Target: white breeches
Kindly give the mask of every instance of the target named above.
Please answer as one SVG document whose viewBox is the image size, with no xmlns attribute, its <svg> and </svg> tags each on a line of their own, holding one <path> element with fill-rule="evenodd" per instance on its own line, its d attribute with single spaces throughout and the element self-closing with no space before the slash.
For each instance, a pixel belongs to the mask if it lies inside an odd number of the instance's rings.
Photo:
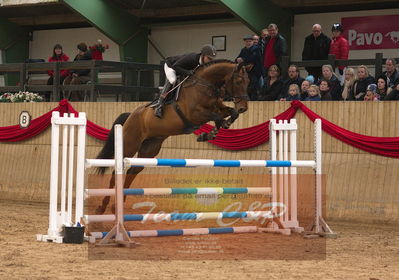
<svg viewBox="0 0 399 280">
<path fill-rule="evenodd" d="M 173 85 L 176 81 L 177 77 L 176 76 L 176 72 L 165 63 L 164 65 L 164 69 L 166 77 L 171 84 Z"/>
</svg>

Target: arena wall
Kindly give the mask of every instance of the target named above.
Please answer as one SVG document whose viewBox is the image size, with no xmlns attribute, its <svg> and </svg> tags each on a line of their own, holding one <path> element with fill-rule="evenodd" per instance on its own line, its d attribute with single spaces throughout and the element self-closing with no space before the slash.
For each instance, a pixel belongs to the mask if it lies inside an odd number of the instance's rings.
<svg viewBox="0 0 399 280">
<path fill-rule="evenodd" d="M 349 146 L 323 133 L 323 171 L 326 179 L 327 217 L 335 219 L 399 223 L 399 190 L 397 186 L 399 179 L 399 160 L 370 154 Z M 49 191 L 50 143 L 50 128 L 31 140 L 15 143 L 0 143 L 0 199 L 48 202 Z M 399 103 L 395 102 L 367 103 L 316 102 L 305 104 L 321 116 L 346 129 L 367 135 L 391 137 L 399 135 L 399 128 L 397 124 L 399 120 Z M 195 135 L 190 135 L 170 137 L 164 144 L 159 157 L 170 158 L 257 159 L 268 159 L 268 145 L 264 144 L 260 146 L 246 151 L 234 152 L 223 150 L 207 143 L 197 143 Z M 140 103 L 72 103 L 77 110 L 87 112 L 88 119 L 101 126 L 109 128 L 114 120 L 120 113 L 134 110 Z M 233 128 L 246 128 L 266 121 L 289 107 L 289 102 L 251 102 L 247 113 L 241 116 Z M 18 116 L 22 110 L 27 110 L 35 118 L 53 109 L 58 103 L 29 103 L 27 104 L 0 104 L 0 126 L 14 125 L 18 123 Z M 296 117 L 299 126 L 298 139 L 298 159 L 313 159 L 313 141 L 312 122 L 299 110 Z M 174 169 L 175 174 L 218 174 L 227 177 L 231 174 L 264 174 L 265 169 L 221 169 Z M 102 141 L 87 137 L 87 157 L 94 157 L 102 145 Z M 159 173 L 170 174 L 170 168 L 148 169 L 144 172 L 148 174 Z M 309 172 L 299 169 L 300 173 Z"/>
</svg>

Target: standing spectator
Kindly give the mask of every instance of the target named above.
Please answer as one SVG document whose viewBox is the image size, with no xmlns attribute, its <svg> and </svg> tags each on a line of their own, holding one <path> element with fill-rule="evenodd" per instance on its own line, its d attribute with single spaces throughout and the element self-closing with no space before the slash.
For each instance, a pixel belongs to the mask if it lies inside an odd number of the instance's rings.
<svg viewBox="0 0 399 280">
<path fill-rule="evenodd" d="M 353 85 L 355 81 L 356 77 L 355 74 L 355 70 L 352 68 L 346 68 L 345 71 L 345 78 L 343 86 L 342 95 L 342 99 L 345 101 L 349 100 L 351 91 L 352 91 Z"/>
<path fill-rule="evenodd" d="M 248 86 L 248 93 L 250 100 L 255 101 L 257 100 L 258 94 L 260 90 L 263 85 L 260 84 L 260 80 L 262 76 L 263 68 L 261 62 L 260 50 L 258 45 L 253 45 L 253 40 L 252 36 L 246 36 L 243 38 L 244 42 L 244 48 L 241 49 L 240 53 L 236 59 L 238 63 L 244 62 L 248 64 L 252 64 L 253 65 L 252 69 L 248 73 L 248 77 L 249 75 L 250 82 Z"/>
<path fill-rule="evenodd" d="M 278 100 L 279 95 L 280 95 L 282 89 L 283 83 L 280 78 L 280 69 L 276 66 L 278 65 L 271 65 L 268 70 L 268 74 L 266 78 L 265 83 L 260 93 L 258 100 L 263 101 L 267 101 Z"/>
<path fill-rule="evenodd" d="M 377 88 L 376 92 L 379 96 L 380 98 L 378 99 L 383 100 L 385 100 L 386 96 L 392 91 L 392 87 L 388 87 L 388 78 L 384 75 L 382 75 L 377 78 Z"/>
<path fill-rule="evenodd" d="M 332 100 L 341 100 L 341 85 L 335 73 L 334 73 L 331 65 L 323 65 L 322 68 L 322 78 L 321 80 L 326 80 L 329 84 L 330 90 L 329 90 Z M 323 94 L 322 96 L 322 101 L 323 99 Z M 320 80 L 319 83 L 318 84 L 320 85 Z M 322 91 L 321 86 L 320 88 Z"/>
<path fill-rule="evenodd" d="M 314 24 L 312 28 L 312 34 L 311 34 L 305 38 L 304 46 L 302 54 L 302 60 L 327 60 L 330 48 L 331 41 L 329 37 L 322 33 L 322 28 L 320 24 Z M 320 67 L 307 67 L 306 69 L 310 75 L 312 75 L 317 81 L 321 76 L 322 72 Z"/>
<path fill-rule="evenodd" d="M 308 97 L 303 101 L 321 101 L 320 90 L 318 86 L 316 85 L 311 85 L 308 90 Z"/>
<path fill-rule="evenodd" d="M 98 39 L 96 44 L 93 46 L 91 46 L 89 47 L 91 55 L 93 60 L 103 60 L 103 54 L 105 51 L 105 50 L 109 48 L 109 45 L 107 44 L 102 44 L 102 40 L 100 39 Z"/>
<path fill-rule="evenodd" d="M 297 86 L 300 87 L 304 79 L 305 78 L 300 77 L 300 75 L 298 67 L 295 65 L 290 65 L 288 69 L 288 79 L 283 82 L 283 85 L 282 90 L 280 94 L 279 99 L 288 97 L 287 96 L 288 90 L 290 85 L 293 84 L 299 85 Z"/>
<path fill-rule="evenodd" d="M 312 84 L 309 80 L 306 79 L 302 82 L 300 90 L 301 98 L 299 99 L 304 100 L 308 97 L 308 90 Z"/>
<path fill-rule="evenodd" d="M 278 29 L 277 25 L 272 23 L 267 28 L 268 32 L 268 36 L 264 39 L 263 60 L 263 65 L 266 71 L 271 65 L 277 64 L 276 65 L 280 66 L 282 56 L 287 56 L 287 43 L 285 38 L 278 33 Z"/>
<path fill-rule="evenodd" d="M 253 45 L 259 45 L 259 41 L 260 39 L 258 35 L 254 34 L 252 36 L 253 41 Z"/>
<path fill-rule="evenodd" d="M 325 80 L 321 80 L 320 83 L 320 92 L 321 100 L 332 100 L 331 93 L 331 84 L 330 82 Z"/>
<path fill-rule="evenodd" d="M 65 61 L 63 62 L 69 61 L 69 57 L 64 53 L 63 52 L 62 46 L 59 44 L 55 44 L 53 50 L 53 55 L 47 59 L 50 62 L 60 62 Z M 53 85 L 54 81 L 54 71 L 50 70 L 46 72 L 48 72 L 49 77 L 47 81 L 47 85 Z M 61 70 L 60 73 L 60 84 L 62 84 L 65 79 L 69 74 L 69 70 Z M 46 93 L 46 100 L 49 101 L 50 93 Z"/>
<path fill-rule="evenodd" d="M 260 39 L 259 43 L 261 54 L 262 58 L 264 54 L 265 43 L 265 40 L 268 35 L 268 31 L 266 27 L 265 29 L 262 30 Z"/>
<path fill-rule="evenodd" d="M 71 70 L 69 76 L 65 78 L 64 83 L 62 84 L 67 85 L 71 84 L 72 85 L 85 84 L 91 80 L 90 75 L 89 77 L 90 71 L 89 69 L 80 69 L 78 70 Z M 88 50 L 87 45 L 84 43 L 79 43 L 77 46 L 78 53 L 75 58 L 74 61 L 90 60 L 92 59 L 91 54 Z M 71 91 L 70 90 L 68 99 L 72 101 L 84 101 L 84 92 L 80 91 Z"/>
<path fill-rule="evenodd" d="M 386 72 L 385 70 L 383 73 L 388 79 L 388 85 L 389 87 L 393 87 L 395 85 L 399 82 L 399 74 L 396 69 L 396 63 L 395 59 L 391 58 L 387 58 L 389 59 L 386 59 L 385 68 Z"/>
<path fill-rule="evenodd" d="M 347 40 L 342 36 L 343 28 L 341 24 L 337 23 L 334 23 L 332 27 L 332 34 L 333 36 L 331 42 L 329 54 L 334 54 L 336 59 L 340 59 L 347 60 L 349 55 L 349 45 Z M 339 66 L 338 68 L 339 74 L 341 77 L 343 75 L 345 66 Z M 342 77 L 341 78 L 343 81 Z"/>
<path fill-rule="evenodd" d="M 374 78 L 369 74 L 369 71 L 367 67 L 363 65 L 362 65 L 357 68 L 357 76 L 353 86 L 350 99 L 353 100 L 360 101 L 364 100 L 364 97 L 366 93 L 367 88 L 369 84 L 374 84 L 375 82 Z"/>
</svg>

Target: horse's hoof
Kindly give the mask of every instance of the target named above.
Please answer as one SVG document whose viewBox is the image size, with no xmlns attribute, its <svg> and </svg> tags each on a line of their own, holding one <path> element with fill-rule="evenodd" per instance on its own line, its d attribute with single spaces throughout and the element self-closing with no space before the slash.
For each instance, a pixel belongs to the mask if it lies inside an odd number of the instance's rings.
<svg viewBox="0 0 399 280">
<path fill-rule="evenodd" d="M 97 215 L 100 215 L 104 213 L 105 211 L 105 210 L 102 206 L 98 206 L 95 211 L 96 216 Z"/>
<path fill-rule="evenodd" d="M 208 140 L 208 136 L 207 133 L 201 133 L 197 138 L 197 142 L 203 142 Z"/>
</svg>

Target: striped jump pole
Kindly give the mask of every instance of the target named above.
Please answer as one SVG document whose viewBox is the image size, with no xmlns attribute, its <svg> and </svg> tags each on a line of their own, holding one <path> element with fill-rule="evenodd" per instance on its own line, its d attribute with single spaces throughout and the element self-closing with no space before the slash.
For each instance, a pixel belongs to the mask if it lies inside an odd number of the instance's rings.
<svg viewBox="0 0 399 280">
<path fill-rule="evenodd" d="M 197 220 L 195 221 L 210 220 L 231 219 L 233 218 L 238 219 L 242 218 L 247 218 L 251 220 L 266 219 L 273 219 L 272 211 L 245 211 L 243 212 L 213 212 L 191 213 L 170 213 L 148 214 L 124 214 L 123 217 L 124 221 L 128 222 L 129 221 L 151 221 L 155 222 L 164 221 L 178 221 Z M 112 214 L 106 214 L 104 215 L 85 215 L 84 218 L 86 224 L 97 222 L 112 222 L 116 220 L 116 216 Z"/>
<path fill-rule="evenodd" d="M 174 236 L 181 236 L 185 235 L 186 236 L 216 234 L 227 234 L 234 233 L 232 234 L 247 233 L 254 233 L 258 232 L 257 226 L 239 226 L 237 227 L 231 227 L 209 228 L 197 228 L 183 229 L 161 230 L 146 230 L 132 231 L 128 231 L 129 237 L 153 237 Z M 97 239 L 104 238 L 109 232 L 91 232 L 91 236 Z"/>
<path fill-rule="evenodd" d="M 124 195 L 173 195 L 184 194 L 207 195 L 232 194 L 254 194 L 271 195 L 271 188 L 258 187 L 238 188 L 208 188 L 204 187 L 202 188 L 146 188 L 124 189 L 123 192 Z M 115 196 L 115 189 L 86 189 L 85 191 L 86 197 L 105 196 Z"/>
</svg>

